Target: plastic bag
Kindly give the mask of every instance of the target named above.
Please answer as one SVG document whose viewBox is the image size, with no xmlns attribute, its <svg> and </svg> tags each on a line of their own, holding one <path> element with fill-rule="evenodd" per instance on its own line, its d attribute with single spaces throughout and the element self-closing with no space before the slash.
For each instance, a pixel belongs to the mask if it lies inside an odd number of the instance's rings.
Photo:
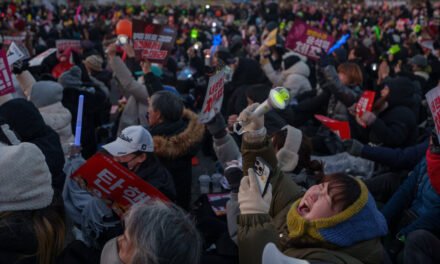
<svg viewBox="0 0 440 264">
<path fill-rule="evenodd" d="M 328 156 L 312 156 L 312 159 L 322 161 L 324 164 L 324 173 L 329 174 L 343 172 L 353 176 L 359 176 L 365 179 L 371 178 L 373 174 L 374 170 L 374 162 L 369 160 L 353 156 L 346 152 L 342 152 L 334 155 Z"/>
</svg>

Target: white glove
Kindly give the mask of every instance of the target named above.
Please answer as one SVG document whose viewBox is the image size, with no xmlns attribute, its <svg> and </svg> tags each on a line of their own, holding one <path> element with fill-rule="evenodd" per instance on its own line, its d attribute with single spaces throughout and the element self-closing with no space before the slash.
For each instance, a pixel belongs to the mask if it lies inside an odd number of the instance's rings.
<svg viewBox="0 0 440 264">
<path fill-rule="evenodd" d="M 268 187 L 265 195 L 262 197 L 256 180 L 256 176 L 252 168 L 248 168 L 248 176 L 243 177 L 241 181 L 238 196 L 238 200 L 241 214 L 268 214 L 272 198 L 272 187 L 270 183 Z"/>
<path fill-rule="evenodd" d="M 258 131 L 262 129 L 264 126 L 264 115 L 254 118 L 251 119 L 251 115 L 260 104 L 258 103 L 254 103 L 246 108 L 240 113 L 238 118 L 237 121 L 241 122 L 244 130 L 246 132 Z"/>
</svg>

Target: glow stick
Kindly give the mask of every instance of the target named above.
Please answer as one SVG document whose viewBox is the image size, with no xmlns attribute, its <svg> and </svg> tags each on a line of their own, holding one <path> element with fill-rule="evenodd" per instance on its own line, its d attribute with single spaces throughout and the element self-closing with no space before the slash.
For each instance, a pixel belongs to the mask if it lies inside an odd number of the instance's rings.
<svg viewBox="0 0 440 264">
<path fill-rule="evenodd" d="M 79 146 L 81 145 L 81 141 L 82 123 L 83 109 L 84 99 L 84 95 L 80 95 L 79 98 L 77 115 L 76 126 L 74 144 L 75 146 Z"/>
</svg>

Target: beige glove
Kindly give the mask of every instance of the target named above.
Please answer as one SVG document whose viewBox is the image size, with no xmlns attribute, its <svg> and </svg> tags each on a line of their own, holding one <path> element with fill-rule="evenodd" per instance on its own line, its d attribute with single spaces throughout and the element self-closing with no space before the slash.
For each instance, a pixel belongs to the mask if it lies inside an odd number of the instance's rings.
<svg viewBox="0 0 440 264">
<path fill-rule="evenodd" d="M 241 181 L 238 196 L 238 200 L 241 214 L 268 214 L 272 198 L 272 186 L 269 184 L 266 194 L 262 198 L 257 182 L 255 173 L 252 168 L 248 168 L 248 176 L 243 177 Z"/>
</svg>

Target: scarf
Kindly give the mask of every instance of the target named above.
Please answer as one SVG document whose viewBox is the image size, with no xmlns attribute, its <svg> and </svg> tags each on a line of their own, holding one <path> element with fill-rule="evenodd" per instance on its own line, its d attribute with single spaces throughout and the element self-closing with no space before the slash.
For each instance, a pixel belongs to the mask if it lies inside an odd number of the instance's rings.
<svg viewBox="0 0 440 264">
<path fill-rule="evenodd" d="M 287 223 L 290 240 L 295 243 L 315 243 L 326 242 L 341 247 L 349 247 L 359 242 L 379 237 L 387 234 L 388 230 L 386 221 L 384 217 L 378 210 L 372 196 L 368 193 L 368 189 L 362 181 L 357 180 L 361 188 L 361 194 L 355 202 L 343 211 L 331 217 L 315 220 L 306 220 L 297 211 L 301 198 L 294 203 L 288 213 L 287 218 Z"/>
</svg>

